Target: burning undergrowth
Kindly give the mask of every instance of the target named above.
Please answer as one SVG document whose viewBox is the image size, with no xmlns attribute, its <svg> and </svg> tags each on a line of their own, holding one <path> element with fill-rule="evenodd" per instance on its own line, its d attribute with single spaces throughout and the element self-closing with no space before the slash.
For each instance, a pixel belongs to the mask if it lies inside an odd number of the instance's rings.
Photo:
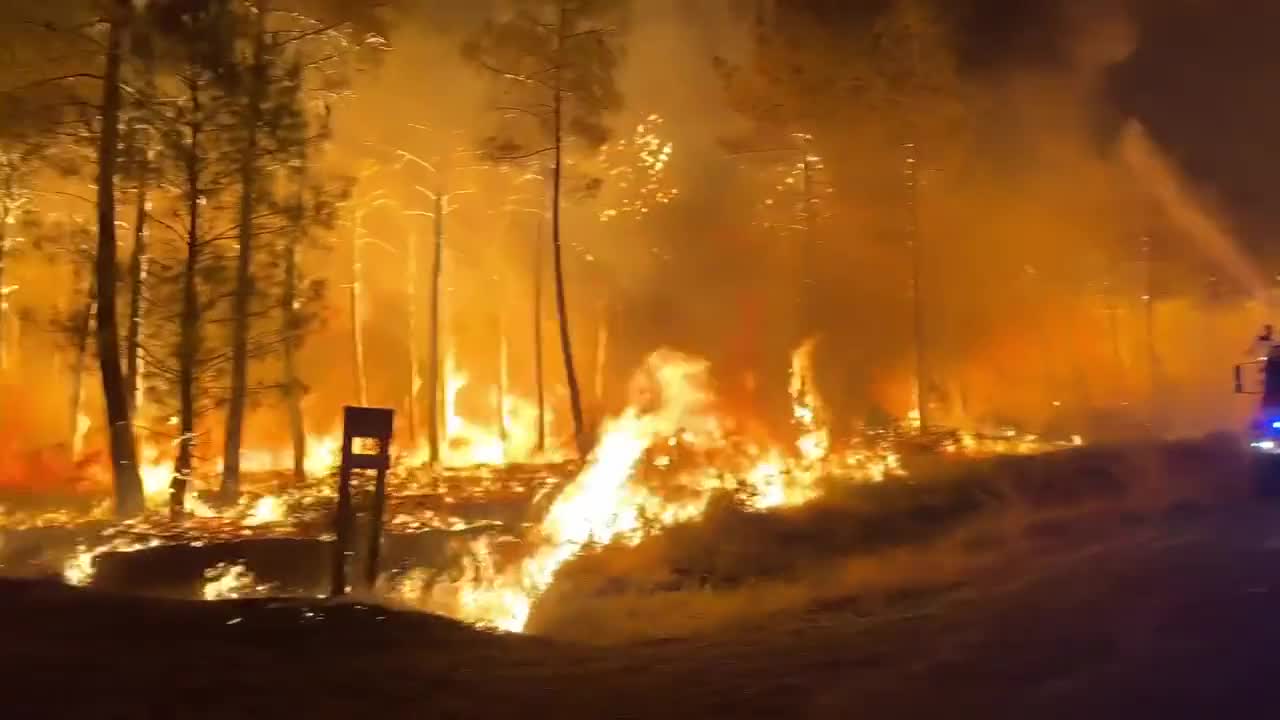
<svg viewBox="0 0 1280 720">
<path fill-rule="evenodd" d="M 1012 432 L 995 438 L 948 431 L 922 435 L 913 430 L 869 432 L 835 447 L 828 429 L 829 418 L 812 378 L 811 343 L 794 353 L 791 382 L 795 446 L 779 447 L 742 437 L 715 394 L 707 362 L 669 350 L 652 354 L 632 379 L 628 408 L 602 424 L 596 449 L 580 467 L 572 463 L 496 464 L 445 469 L 415 462 L 413 453 L 404 454 L 391 477 L 384 546 L 387 569 L 377 590 L 388 600 L 505 631 L 525 631 L 545 595 L 561 585 L 561 569 L 614 553 L 652 546 L 663 538 L 700 537 L 699 543 L 715 548 L 726 518 L 736 518 L 742 527 L 821 510 L 778 510 L 821 507 L 857 487 L 901 488 L 921 444 L 940 460 L 1012 453 L 1031 454 L 1062 447 Z M 161 462 L 150 462 L 144 475 L 156 510 L 120 524 L 108 520 L 105 507 L 5 515 L 5 572 L 32 573 L 22 564 L 47 568 L 60 555 L 48 551 L 50 532 L 68 547 L 58 564 L 63 579 L 73 584 L 212 599 L 267 594 L 317 595 L 324 591 L 335 495 L 332 471 L 338 443 L 313 443 L 307 482 L 298 483 L 287 473 L 270 471 L 271 458 L 252 459 L 240 501 L 227 507 L 196 490 L 187 499 L 188 514 L 175 519 L 162 511 L 167 490 Z M 876 529 L 865 517 L 850 520 L 865 533 Z M 943 529 L 951 517 L 945 514 L 929 520 Z M 467 433 L 479 438 L 488 431 L 477 426 Z"/>
<path fill-rule="evenodd" d="M 563 566 L 589 549 L 604 547 L 633 547 L 671 527 L 700 521 L 717 505 L 729 504 L 752 514 L 809 503 L 839 485 L 875 483 L 904 474 L 890 435 L 870 435 L 844 449 L 832 451 L 820 401 L 812 381 L 812 343 L 806 343 L 793 356 L 791 391 L 798 436 L 794 453 L 768 450 L 730 438 L 728 420 L 718 412 L 706 362 L 665 350 L 652 355 L 633 380 L 630 405 L 622 414 L 604 424 L 597 447 L 578 476 L 562 490 L 530 532 L 515 560 L 503 559 L 486 537 L 470 545 L 471 560 L 453 577 L 413 570 L 391 581 L 398 596 L 417 606 L 483 625 L 514 631 L 524 630 L 538 601 L 552 586 Z M 944 444 L 952 452 L 964 445 Z"/>
<path fill-rule="evenodd" d="M 858 485 L 832 483 L 821 497 L 804 505 L 760 513 L 733 501 L 716 502 L 701 519 L 674 526 L 633 546 L 614 545 L 583 554 L 566 564 L 525 629 L 554 638 L 592 644 L 612 644 L 687 636 L 750 626 L 782 615 L 790 622 L 802 621 L 813 613 L 846 612 L 870 619 L 882 613 L 915 612 L 976 587 L 989 588 L 1038 574 L 1062 557 L 1105 542 L 1129 543 L 1147 531 L 1164 538 L 1183 519 L 1226 507 L 1246 496 L 1246 457 L 1235 439 L 1225 436 L 1154 447 L 1083 448 L 1053 455 L 1002 457 L 939 468 L 902 482 Z"/>
</svg>

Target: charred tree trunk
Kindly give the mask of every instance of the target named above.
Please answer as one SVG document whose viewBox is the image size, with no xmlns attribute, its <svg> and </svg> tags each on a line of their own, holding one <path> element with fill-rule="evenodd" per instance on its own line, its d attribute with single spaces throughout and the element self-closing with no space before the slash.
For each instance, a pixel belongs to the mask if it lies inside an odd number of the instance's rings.
<svg viewBox="0 0 1280 720">
<path fill-rule="evenodd" d="M 546 433 L 543 334 L 543 316 L 542 307 L 544 274 L 542 257 L 543 231 L 542 219 L 540 215 L 535 239 L 533 266 L 534 280 L 533 302 L 534 364 L 537 411 L 537 431 L 536 448 L 539 453 L 546 452 Z"/>
<path fill-rule="evenodd" d="M 250 300 L 254 291 L 252 273 L 253 266 L 254 216 L 258 175 L 258 149 L 266 66 L 266 41 L 265 16 L 269 10 L 267 0 L 259 0 L 257 11 L 253 64 L 246 101 L 244 125 L 245 139 L 240 171 L 241 190 L 240 207 L 239 247 L 237 262 L 237 278 L 233 301 L 233 319 L 231 387 L 225 436 L 223 477 L 220 494 L 224 502 L 233 502 L 239 494 L 240 460 L 244 416 L 248 391 L 248 347 Z"/>
<path fill-rule="evenodd" d="M 283 348 L 285 399 L 288 410 L 293 454 L 293 473 L 295 481 L 300 483 L 306 480 L 305 462 L 307 441 L 302 407 L 303 385 L 298 374 L 296 353 L 303 324 L 298 312 L 298 278 L 297 257 L 299 249 L 305 238 L 305 232 L 303 228 L 304 182 L 299 181 L 297 231 L 293 241 L 287 244 L 285 252 L 285 285 L 282 297 L 282 313 L 284 328 L 284 343 Z"/>
<path fill-rule="evenodd" d="M 129 268 L 130 296 L 130 309 L 126 345 L 126 375 L 130 396 L 132 412 L 136 415 L 141 407 L 142 381 L 142 362 L 140 356 L 141 327 L 144 309 L 144 287 L 148 265 L 147 230 L 147 191 L 145 174 L 139 181 L 135 193 L 136 205 L 134 245 Z"/>
<path fill-rule="evenodd" d="M 428 408 L 427 417 L 427 429 L 430 458 L 433 463 L 441 463 L 440 442 L 440 420 L 441 416 L 440 399 L 440 315 L 443 251 L 445 239 L 444 218 L 448 204 L 447 197 L 442 190 L 435 197 L 435 237 L 433 255 L 429 327 L 430 340 L 427 385 Z"/>
<path fill-rule="evenodd" d="M 136 459 L 136 451 L 128 397 L 122 369 L 116 308 L 116 284 L 117 248 L 114 187 L 119 137 L 119 120 L 122 102 L 121 75 L 124 35 L 133 7 L 127 0 L 119 0 L 114 4 L 108 32 L 101 107 L 102 123 L 98 149 L 97 208 L 98 234 L 96 273 L 99 301 L 97 341 L 109 430 L 116 512 L 121 516 L 135 515 L 144 509 L 143 491 Z"/>
<path fill-rule="evenodd" d="M 201 99 L 198 86 L 192 81 L 188 86 L 192 106 L 192 122 L 190 126 L 190 145 L 186 159 L 187 188 L 186 194 L 188 221 L 185 264 L 182 275 L 182 303 L 178 344 L 179 366 L 178 372 L 180 409 L 179 413 L 180 431 L 175 469 L 170 488 L 170 513 L 176 520 L 185 512 L 185 499 L 194 464 L 195 425 L 195 390 L 197 354 L 199 350 L 199 332 L 200 310 L 197 282 L 200 263 L 199 221 L 201 202 L 201 185 L 200 143 L 203 129 L 200 119 Z"/>
<path fill-rule="evenodd" d="M 590 450 L 585 429 L 580 388 L 574 362 L 565 289 L 561 229 L 561 203 L 563 171 L 564 119 L 562 76 L 563 72 L 563 50 L 566 38 L 567 6 L 561 2 L 556 42 L 557 67 L 553 101 L 554 149 L 552 180 L 552 237 L 554 278 L 560 339 L 574 429 L 575 444 L 581 458 L 585 460 Z"/>
</svg>

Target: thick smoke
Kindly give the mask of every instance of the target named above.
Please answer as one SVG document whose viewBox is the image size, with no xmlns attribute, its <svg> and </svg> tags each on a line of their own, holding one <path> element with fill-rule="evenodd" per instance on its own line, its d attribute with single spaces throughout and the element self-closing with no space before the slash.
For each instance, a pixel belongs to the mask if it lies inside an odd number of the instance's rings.
<svg viewBox="0 0 1280 720">
<path fill-rule="evenodd" d="M 1171 223 L 1209 259 L 1255 299 L 1264 299 L 1266 285 L 1254 262 L 1247 256 L 1219 219 L 1195 195 L 1173 163 L 1154 143 L 1139 121 L 1131 119 L 1125 126 L 1119 143 L 1121 155 L 1134 175 L 1135 182 L 1156 201 Z"/>
</svg>

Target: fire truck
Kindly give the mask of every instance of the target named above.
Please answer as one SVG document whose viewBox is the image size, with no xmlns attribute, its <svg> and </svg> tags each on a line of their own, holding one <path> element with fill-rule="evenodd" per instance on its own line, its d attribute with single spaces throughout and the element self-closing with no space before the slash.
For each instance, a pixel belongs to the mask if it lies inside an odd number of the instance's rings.
<svg viewBox="0 0 1280 720">
<path fill-rule="evenodd" d="M 1252 416 L 1247 434 L 1255 481 L 1259 489 L 1271 493 L 1280 490 L 1280 346 L 1273 346 L 1263 359 L 1235 366 L 1235 390 L 1237 394 L 1260 396 L 1259 408 Z"/>
</svg>

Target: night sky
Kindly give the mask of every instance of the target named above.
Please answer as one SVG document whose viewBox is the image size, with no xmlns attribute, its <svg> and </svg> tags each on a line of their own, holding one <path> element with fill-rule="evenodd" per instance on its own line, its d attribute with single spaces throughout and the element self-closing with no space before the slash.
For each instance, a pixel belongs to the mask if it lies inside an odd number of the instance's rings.
<svg viewBox="0 0 1280 720">
<path fill-rule="evenodd" d="M 1191 177 L 1198 191 L 1224 212 L 1245 245 L 1258 254 L 1274 258 L 1279 254 L 1280 206 L 1272 200 L 1280 178 L 1275 160 L 1280 154 L 1280 104 L 1274 75 L 1280 68 L 1280 3 L 1268 0 L 1136 0 L 1127 4 L 1139 39 L 1134 54 L 1108 72 L 1108 95 L 1116 118 L 1136 116 Z M 1088 0 L 969 0 L 956 14 L 962 25 L 965 60 L 973 70 L 987 70 L 1064 62 L 1071 44 L 1064 8 L 1089 7 Z M 1125 5 L 1123 0 L 1092 3 L 1104 12 Z"/>
<path fill-rule="evenodd" d="M 1134 56 L 1112 73 L 1112 94 L 1118 107 L 1142 118 L 1158 141 L 1176 157 L 1203 192 L 1226 208 L 1242 242 L 1255 251 L 1273 258 L 1277 255 L 1276 233 L 1280 226 L 1280 207 L 1273 200 L 1280 178 L 1275 160 L 1280 154 L 1280 115 L 1275 74 L 1280 67 L 1280 47 L 1275 30 L 1280 27 L 1280 4 L 1269 0 L 1184 0 L 1150 4 L 1139 12 L 1142 40 Z"/>
</svg>

